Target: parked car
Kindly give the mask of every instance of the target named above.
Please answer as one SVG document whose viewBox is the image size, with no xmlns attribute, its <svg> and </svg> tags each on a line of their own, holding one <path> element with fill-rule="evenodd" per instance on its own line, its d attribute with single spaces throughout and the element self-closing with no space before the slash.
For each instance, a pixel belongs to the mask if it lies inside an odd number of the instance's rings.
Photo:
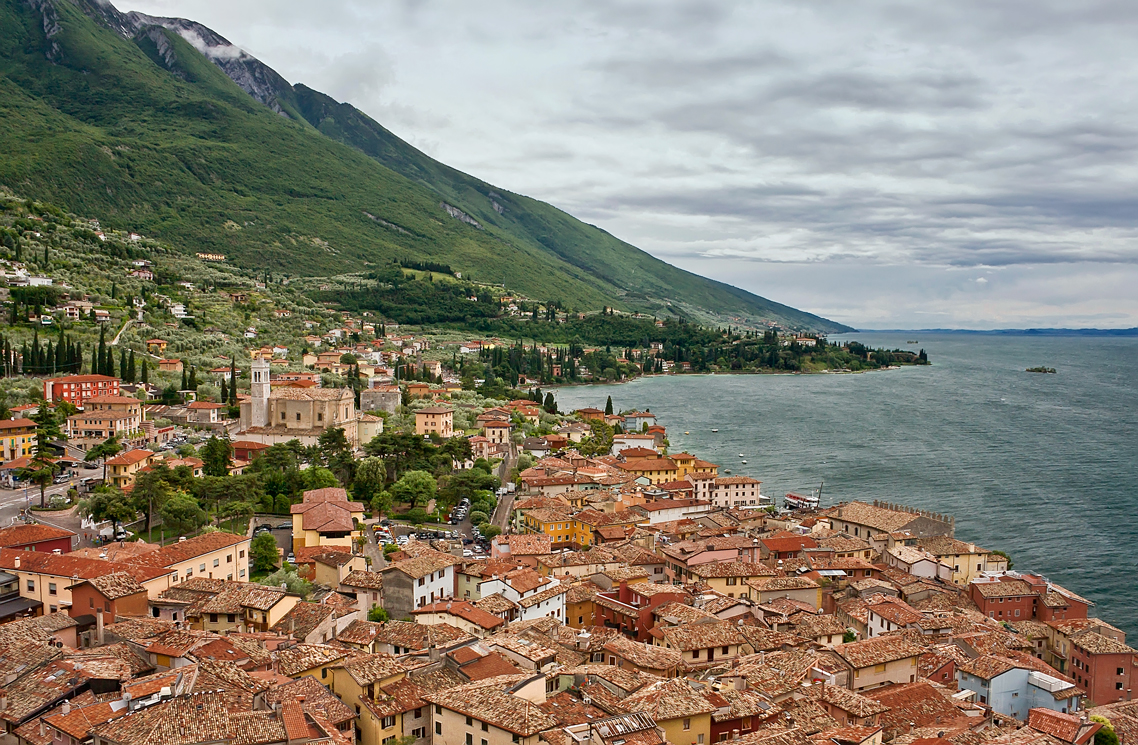
<svg viewBox="0 0 1138 745">
<path fill-rule="evenodd" d="M 276 529 L 285 530 L 290 530 L 293 528 L 293 524 L 290 520 L 289 522 L 282 523 L 276 526 Z"/>
<path fill-rule="evenodd" d="M 290 551 L 285 560 L 290 564 L 295 564 L 296 560 L 294 553 Z"/>
<path fill-rule="evenodd" d="M 463 557 L 465 558 L 469 558 L 474 556 L 473 551 L 469 549 L 464 549 L 463 552 Z"/>
<path fill-rule="evenodd" d="M 253 531 L 253 535 L 258 535 L 258 534 L 271 532 L 271 529 L 269 525 L 262 524 L 255 527 Z"/>
</svg>

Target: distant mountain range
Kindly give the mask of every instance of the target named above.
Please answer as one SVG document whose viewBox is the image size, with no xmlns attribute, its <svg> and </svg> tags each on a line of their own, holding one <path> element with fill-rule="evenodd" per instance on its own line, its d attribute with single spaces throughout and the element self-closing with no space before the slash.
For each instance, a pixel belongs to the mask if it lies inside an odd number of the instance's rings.
<svg viewBox="0 0 1138 745">
<path fill-rule="evenodd" d="M 429 158 L 350 105 L 299 84 L 293 84 L 210 29 L 191 21 L 120 12 L 101 0 L 0 0 L 0 183 L 23 195 L 56 203 L 76 213 L 101 215 L 118 227 L 146 233 L 189 251 L 222 253 L 238 264 L 293 275 L 319 276 L 361 271 L 399 260 L 434 261 L 477 281 L 499 284 L 536 299 L 558 301 L 568 308 L 598 310 L 606 305 L 721 324 L 776 323 L 792 329 L 835 332 L 848 327 L 679 269 L 547 204 L 500 189 Z"/>
<path fill-rule="evenodd" d="M 1000 335 L 1035 336 L 1100 336 L 1123 337 L 1138 336 L 1138 328 L 1112 329 L 1082 328 L 1078 329 L 1066 328 L 1029 328 L 1021 329 L 974 330 L 970 329 L 861 329 L 867 333 L 945 334 Z"/>
</svg>

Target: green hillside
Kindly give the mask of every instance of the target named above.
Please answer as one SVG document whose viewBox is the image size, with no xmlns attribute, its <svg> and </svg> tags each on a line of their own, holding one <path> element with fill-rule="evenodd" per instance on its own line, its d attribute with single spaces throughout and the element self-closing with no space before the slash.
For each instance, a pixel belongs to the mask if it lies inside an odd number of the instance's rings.
<svg viewBox="0 0 1138 745">
<path fill-rule="evenodd" d="M 707 318 L 740 318 L 752 324 L 769 319 L 795 329 L 840 330 L 842 326 L 675 268 L 548 205 L 498 189 L 429 159 L 353 108 L 302 86 L 291 87 L 265 67 L 277 101 L 256 100 L 172 30 L 136 20 L 89 0 L 0 0 L 0 185 L 82 214 L 100 214 L 109 226 L 148 234 L 187 251 L 224 253 L 236 264 L 297 276 L 359 271 L 407 258 L 442 262 L 478 281 L 500 283 L 533 297 L 587 310 L 606 305 Z"/>
</svg>

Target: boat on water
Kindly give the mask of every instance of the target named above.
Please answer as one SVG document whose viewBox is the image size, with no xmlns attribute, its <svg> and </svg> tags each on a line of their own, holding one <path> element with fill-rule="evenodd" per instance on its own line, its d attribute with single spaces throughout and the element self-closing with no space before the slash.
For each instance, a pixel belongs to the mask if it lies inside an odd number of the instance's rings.
<svg viewBox="0 0 1138 745">
<path fill-rule="evenodd" d="M 732 473 L 730 469 L 725 469 L 724 473 L 726 474 L 730 474 Z"/>
<path fill-rule="evenodd" d="M 716 429 L 712 429 L 711 431 L 714 433 L 716 433 L 720 430 Z"/>
<path fill-rule="evenodd" d="M 690 432 L 685 430 L 684 435 L 690 435 Z"/>
<path fill-rule="evenodd" d="M 746 461 L 745 459 L 740 462 L 743 464 L 747 464 L 747 459 Z"/>
<path fill-rule="evenodd" d="M 786 494 L 784 501 L 784 508 L 791 510 L 817 509 L 821 500 L 816 494 L 806 495 L 791 492 Z"/>
<path fill-rule="evenodd" d="M 740 458 L 744 458 L 745 456 L 744 454 L 740 453 L 739 456 Z"/>
</svg>

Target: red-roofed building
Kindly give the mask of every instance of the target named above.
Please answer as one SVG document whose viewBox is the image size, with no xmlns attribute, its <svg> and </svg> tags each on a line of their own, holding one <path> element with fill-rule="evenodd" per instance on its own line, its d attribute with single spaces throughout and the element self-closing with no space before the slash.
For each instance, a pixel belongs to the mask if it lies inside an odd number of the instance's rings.
<svg viewBox="0 0 1138 745">
<path fill-rule="evenodd" d="M 804 536 L 783 532 L 767 538 L 760 539 L 761 560 L 772 562 L 794 558 L 804 549 L 818 547 L 817 541 L 808 536 Z"/>
<path fill-rule="evenodd" d="M 57 550 L 61 553 L 69 553 L 72 549 L 77 534 L 65 529 L 41 524 L 20 524 L 0 529 L 0 548 L 4 548 L 51 553 Z"/>
<path fill-rule="evenodd" d="M 270 447 L 268 444 L 245 440 L 239 440 L 232 443 L 234 455 L 234 459 L 251 463 L 255 459 Z"/>
<path fill-rule="evenodd" d="M 44 400 L 50 403 L 61 401 L 66 401 L 78 407 L 82 408 L 87 399 L 99 396 L 120 396 L 120 379 L 103 375 L 76 375 L 43 380 Z"/>
</svg>

